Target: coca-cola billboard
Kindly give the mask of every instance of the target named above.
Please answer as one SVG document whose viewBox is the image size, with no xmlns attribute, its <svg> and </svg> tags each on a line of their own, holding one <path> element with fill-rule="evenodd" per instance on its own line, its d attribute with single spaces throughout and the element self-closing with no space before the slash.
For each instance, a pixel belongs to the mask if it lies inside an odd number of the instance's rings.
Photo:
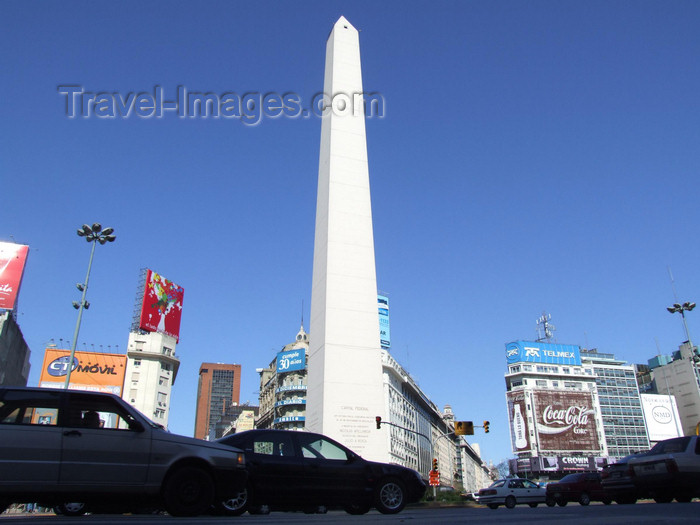
<svg viewBox="0 0 700 525">
<path fill-rule="evenodd" d="M 540 452 L 555 451 L 575 451 L 597 453 L 601 450 L 598 436 L 598 430 L 592 396 L 590 392 L 538 391 L 533 391 L 532 396 Z"/>
<path fill-rule="evenodd" d="M 17 296 L 21 282 L 24 268 L 29 247 L 26 245 L 4 242 L 0 242 L 0 309 L 5 309 L 12 310 L 15 308 Z"/>
<path fill-rule="evenodd" d="M 530 449 L 530 445 L 525 398 L 525 394 L 522 390 L 517 392 L 508 392 L 506 395 L 508 408 L 511 433 L 512 450 L 516 453 L 526 451 Z"/>
</svg>

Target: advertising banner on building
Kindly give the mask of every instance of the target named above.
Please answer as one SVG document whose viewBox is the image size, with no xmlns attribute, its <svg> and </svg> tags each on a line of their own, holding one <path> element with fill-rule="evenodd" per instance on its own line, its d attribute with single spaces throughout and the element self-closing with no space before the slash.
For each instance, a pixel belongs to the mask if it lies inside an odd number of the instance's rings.
<svg viewBox="0 0 700 525">
<path fill-rule="evenodd" d="M 525 403 L 525 394 L 521 391 L 516 392 L 507 392 L 506 396 L 508 409 L 511 434 L 512 452 L 520 452 L 530 449 L 529 432 L 529 428 L 527 420 L 527 415 Z"/>
<path fill-rule="evenodd" d="M 667 439 L 684 436 L 675 399 L 675 396 L 665 395 L 641 394 L 640 397 L 650 441 L 656 442 Z"/>
<path fill-rule="evenodd" d="M 147 273 L 139 326 L 142 330 L 162 333 L 174 337 L 179 343 L 179 334 L 184 293 L 184 289 L 160 275 L 149 269 Z"/>
<path fill-rule="evenodd" d="M 598 428 L 591 392 L 575 391 L 551 391 L 539 390 L 532 392 L 533 407 L 536 424 L 536 431 L 540 451 L 544 452 L 553 451 L 566 451 L 589 452 L 595 454 L 600 453 L 600 445 L 598 437 Z"/>
<path fill-rule="evenodd" d="M 378 308 L 380 332 L 380 343 L 382 348 L 386 349 L 390 349 L 391 344 L 390 327 L 389 304 L 389 298 L 382 295 L 378 295 Z"/>
<path fill-rule="evenodd" d="M 580 347 L 576 345 L 569 345 L 537 342 L 521 341 L 517 341 L 506 344 L 506 355 L 508 363 L 525 362 L 577 366 L 581 366 Z"/>
<path fill-rule="evenodd" d="M 277 374 L 306 369 L 306 353 L 304 348 L 303 348 L 280 352 L 277 357 Z"/>
<path fill-rule="evenodd" d="M 104 353 L 75 351 L 70 384 L 70 389 L 99 392 L 106 392 L 121 396 L 123 387 L 127 359 L 126 355 Z M 41 372 L 39 386 L 45 388 L 60 388 L 64 386 L 70 359 L 70 350 L 47 348 L 45 354 Z"/>
<path fill-rule="evenodd" d="M 18 293 L 20 287 L 24 269 L 29 247 L 26 245 L 4 242 L 0 242 L 0 309 L 14 310 Z"/>
</svg>

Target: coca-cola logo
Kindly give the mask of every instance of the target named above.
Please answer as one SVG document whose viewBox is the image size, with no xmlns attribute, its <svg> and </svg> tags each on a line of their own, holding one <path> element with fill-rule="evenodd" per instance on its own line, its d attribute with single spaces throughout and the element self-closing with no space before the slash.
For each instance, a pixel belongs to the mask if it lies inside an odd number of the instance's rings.
<svg viewBox="0 0 700 525">
<path fill-rule="evenodd" d="M 662 406 L 655 406 L 652 410 L 652 416 L 654 420 L 661 424 L 667 424 L 671 422 L 672 418 L 672 414 L 670 410 L 666 407 Z"/>
<path fill-rule="evenodd" d="M 584 428 L 589 424 L 589 414 L 593 413 L 587 406 L 573 405 L 566 408 L 559 408 L 552 405 L 547 405 L 542 413 L 542 418 L 544 425 L 539 426 L 540 433 L 547 434 L 560 434 L 572 428 L 575 434 L 588 434 L 588 429 Z"/>
</svg>

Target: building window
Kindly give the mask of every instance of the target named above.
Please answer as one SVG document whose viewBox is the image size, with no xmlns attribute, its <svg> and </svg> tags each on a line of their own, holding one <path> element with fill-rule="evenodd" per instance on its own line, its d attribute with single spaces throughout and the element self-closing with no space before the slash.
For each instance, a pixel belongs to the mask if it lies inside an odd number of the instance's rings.
<svg viewBox="0 0 700 525">
<path fill-rule="evenodd" d="M 136 359 L 133 361 L 134 367 L 140 367 L 141 365 L 141 359 Z"/>
</svg>

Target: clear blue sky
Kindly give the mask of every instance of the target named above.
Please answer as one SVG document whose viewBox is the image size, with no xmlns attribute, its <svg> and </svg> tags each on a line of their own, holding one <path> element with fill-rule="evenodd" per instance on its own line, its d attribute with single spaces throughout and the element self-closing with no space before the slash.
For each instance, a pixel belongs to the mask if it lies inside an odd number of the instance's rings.
<svg viewBox="0 0 700 525">
<path fill-rule="evenodd" d="M 700 3 L 692 1 L 551 1 L 535 2 L 498 1 L 458 2 L 4 2 L 0 5 L 0 130 L 0 238 L 31 245 L 19 306 L 19 322 L 32 351 L 30 384 L 36 384 L 47 342 L 72 339 L 77 314 L 70 303 L 80 298 L 74 284 L 84 279 L 90 247 L 74 233 L 81 224 L 96 222 L 116 228 L 117 242 L 97 248 L 78 347 L 125 352 L 140 268 L 149 267 L 186 288 L 178 356 L 183 360 L 172 397 L 171 431 L 192 435 L 198 368 L 205 361 L 241 363 L 243 369 L 241 398 L 257 404 L 258 374 L 298 331 L 302 307 L 309 318 L 320 119 L 281 117 L 251 127 L 233 119 L 180 119 L 172 112 L 161 118 L 67 118 L 58 85 L 80 85 L 89 92 L 150 93 L 157 84 L 173 99 L 179 86 L 201 92 L 295 92 L 306 101 L 322 89 L 325 41 L 336 19 L 343 14 L 360 32 L 365 90 L 381 92 L 386 101 L 386 116 L 367 123 L 378 285 L 391 299 L 392 352 L 439 407 L 450 403 L 458 420 L 491 421 L 491 434 L 474 436 L 488 461 L 511 456 L 504 395 L 505 342 L 536 337 L 535 320 L 544 310 L 552 314 L 557 342 L 596 348 L 635 363 L 676 349 L 685 338 L 680 317 L 665 312 L 675 300 L 667 268 L 672 268 L 679 300 L 700 300 L 698 222 L 700 147 Z M 691 334 L 700 339 L 700 309 L 687 317 Z"/>
</svg>

